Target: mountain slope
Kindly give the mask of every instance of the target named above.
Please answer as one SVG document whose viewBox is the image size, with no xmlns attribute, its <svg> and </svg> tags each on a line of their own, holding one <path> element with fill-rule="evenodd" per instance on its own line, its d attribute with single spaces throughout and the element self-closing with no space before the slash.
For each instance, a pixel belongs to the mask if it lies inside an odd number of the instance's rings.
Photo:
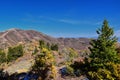
<svg viewBox="0 0 120 80">
<path fill-rule="evenodd" d="M 64 47 L 73 48 L 77 50 L 82 50 L 87 49 L 89 45 L 90 39 L 86 38 L 60 38 L 56 39 L 60 42 L 62 48 L 64 45 Z"/>
<path fill-rule="evenodd" d="M 59 65 L 55 67 L 58 69 L 57 71 L 59 71 L 60 67 L 61 68 L 65 66 L 63 65 L 66 59 L 65 55 L 66 56 L 67 54 L 65 52 L 67 51 L 68 54 L 67 48 L 73 48 L 79 51 L 82 50 L 86 49 L 89 45 L 89 43 L 90 39 L 84 38 L 55 38 L 44 34 L 33 30 L 28 30 L 14 29 L 10 29 L 4 32 L 0 32 L 0 48 L 8 48 L 6 47 L 17 45 L 19 43 L 23 43 L 24 45 L 24 55 L 20 57 L 14 61 L 9 63 L 9 64 L 4 67 L 4 72 L 6 72 L 6 71 L 10 74 L 12 74 L 16 72 L 19 73 L 25 72 L 29 71 L 32 66 L 34 62 L 35 56 L 38 54 L 34 55 L 33 54 L 33 53 L 36 47 L 39 47 L 39 43 L 38 40 L 44 40 L 45 42 L 49 42 L 50 44 L 55 43 L 53 44 L 58 44 L 60 52 L 58 51 L 52 51 L 53 54 L 55 58 L 56 64 Z M 60 80 L 61 77 L 62 76 L 58 76 Z M 63 50 L 65 51 L 62 51 Z M 38 53 L 39 55 L 39 52 Z"/>
<path fill-rule="evenodd" d="M 49 42 L 50 44 L 55 43 L 59 45 L 60 49 L 65 47 L 69 47 L 74 48 L 78 50 L 84 49 L 89 46 L 89 42 L 90 40 L 86 38 L 55 38 L 44 34 L 33 30 L 28 30 L 14 29 L 10 29 L 4 32 L 0 32 L 0 48 L 4 48 L 6 47 L 15 45 L 21 42 L 24 43 L 29 42 L 33 40 L 44 40 L 45 42 Z"/>
<path fill-rule="evenodd" d="M 3 48 L 9 46 L 15 45 L 20 42 L 24 42 L 23 43 L 32 41 L 33 40 L 41 40 L 41 39 L 47 42 L 57 42 L 57 39 L 54 38 L 41 33 L 33 30 L 28 30 L 24 31 L 26 30 L 15 29 L 11 29 L 4 32 L 1 32 L 0 35 L 0 47 Z"/>
</svg>

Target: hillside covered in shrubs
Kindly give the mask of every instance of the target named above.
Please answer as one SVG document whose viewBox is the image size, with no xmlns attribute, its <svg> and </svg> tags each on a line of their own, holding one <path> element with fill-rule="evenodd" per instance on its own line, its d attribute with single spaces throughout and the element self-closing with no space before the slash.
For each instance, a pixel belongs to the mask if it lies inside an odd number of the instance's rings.
<svg viewBox="0 0 120 80">
<path fill-rule="evenodd" d="M 14 46 L 10 46 L 6 48 L 2 49 L 0 49 L 0 80 L 72 80 L 70 79 L 75 80 L 120 80 L 120 48 L 118 45 L 116 48 L 116 44 L 118 44 L 117 39 L 114 35 L 114 31 L 113 28 L 109 27 L 108 21 L 106 20 L 104 20 L 102 27 L 95 32 L 98 34 L 98 38 L 96 39 L 88 39 L 92 41 L 84 41 L 86 42 L 90 42 L 86 49 L 78 50 L 79 48 L 76 49 L 76 48 L 68 46 L 67 47 L 60 45 L 61 44 L 59 43 L 67 45 L 67 44 L 64 43 L 63 38 L 59 38 L 58 41 L 61 40 L 62 40 L 60 43 L 53 42 L 47 41 L 46 39 L 44 40 L 31 40 L 30 42 L 24 43 L 20 43 Z M 16 68 L 21 70 L 17 70 L 13 69 L 16 71 L 11 72 L 9 71 L 13 68 L 9 68 L 14 65 Z M 19 65 L 27 65 L 30 64 L 32 64 L 26 68 L 23 66 L 19 67 L 21 66 Z M 80 42 L 83 43 L 81 44 L 86 46 L 86 43 Z M 27 64 L 25 64 L 24 61 L 25 62 L 30 62 Z M 21 64 L 17 65 L 15 64 L 19 63 Z M 69 43 L 71 42 L 67 42 L 65 43 Z M 68 38 L 67 41 L 69 41 Z M 21 63 L 23 62 L 24 63 L 24 64 Z M 75 39 L 70 39 L 73 40 Z"/>
</svg>

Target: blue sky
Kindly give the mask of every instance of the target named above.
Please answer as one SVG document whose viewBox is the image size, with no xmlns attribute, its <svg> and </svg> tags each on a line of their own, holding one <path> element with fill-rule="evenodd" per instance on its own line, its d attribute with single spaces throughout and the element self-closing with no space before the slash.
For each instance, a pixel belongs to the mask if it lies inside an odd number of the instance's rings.
<svg viewBox="0 0 120 80">
<path fill-rule="evenodd" d="M 96 37 L 96 29 L 100 28 L 102 25 L 103 20 L 106 19 L 109 21 L 110 26 L 114 28 L 115 32 L 115 33 L 119 38 L 120 36 L 120 0 L 0 0 L 0 31 L 4 31 L 11 28 L 18 28 L 27 30 L 29 29 L 33 29 L 44 33 L 55 37 Z"/>
</svg>

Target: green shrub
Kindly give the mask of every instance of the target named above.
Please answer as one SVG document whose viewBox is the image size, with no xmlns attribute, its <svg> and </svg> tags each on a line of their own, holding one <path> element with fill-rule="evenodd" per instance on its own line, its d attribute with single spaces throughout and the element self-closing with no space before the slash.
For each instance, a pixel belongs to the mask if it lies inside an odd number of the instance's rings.
<svg viewBox="0 0 120 80">
<path fill-rule="evenodd" d="M 2 63 L 6 62 L 6 53 L 2 50 L 0 50 L 0 63 Z"/>
<path fill-rule="evenodd" d="M 34 55 L 40 51 L 36 48 L 38 47 L 35 47 L 34 52 L 31 54 Z"/>
<path fill-rule="evenodd" d="M 44 40 L 39 40 L 39 48 L 42 49 L 42 48 L 46 47 Z"/>
<path fill-rule="evenodd" d="M 51 46 L 51 50 L 58 51 L 58 45 L 56 44 L 52 44 Z"/>
<path fill-rule="evenodd" d="M 22 45 L 20 45 L 13 47 L 9 47 L 8 49 L 7 60 L 8 62 L 13 61 L 22 56 L 23 56 L 23 49 Z"/>
<path fill-rule="evenodd" d="M 70 66 L 66 66 L 66 69 L 67 73 L 66 71 L 67 74 L 72 76 L 73 74 L 74 76 L 74 69 Z"/>
<path fill-rule="evenodd" d="M 46 48 L 43 48 L 41 49 L 41 53 L 40 54 L 36 56 L 34 65 L 32 66 L 32 70 L 35 71 L 39 74 L 39 76 L 41 76 L 41 77 L 44 80 L 48 76 L 47 74 L 50 71 L 52 72 L 51 75 L 53 76 L 54 79 L 54 73 L 56 72 L 54 71 L 54 64 L 55 64 L 55 60 L 53 54 L 51 53 L 51 51 Z M 52 71 L 53 71 L 53 72 Z"/>
</svg>

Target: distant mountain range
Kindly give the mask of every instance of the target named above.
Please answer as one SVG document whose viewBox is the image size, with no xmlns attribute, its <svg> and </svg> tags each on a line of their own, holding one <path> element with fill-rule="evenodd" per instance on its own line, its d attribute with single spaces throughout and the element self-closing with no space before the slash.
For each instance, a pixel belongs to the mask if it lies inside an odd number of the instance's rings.
<svg viewBox="0 0 120 80">
<path fill-rule="evenodd" d="M 55 38 L 42 33 L 37 31 L 32 30 L 28 30 L 14 29 L 10 29 L 3 32 L 0 32 L 0 48 L 4 48 L 15 45 L 19 43 L 26 43 L 31 41 L 34 40 L 38 41 L 39 40 L 44 40 L 45 42 L 49 42 L 50 44 L 54 43 L 59 45 L 60 48 L 68 47 L 73 48 L 78 50 L 85 49 L 89 46 L 90 39 L 86 38 Z"/>
</svg>

